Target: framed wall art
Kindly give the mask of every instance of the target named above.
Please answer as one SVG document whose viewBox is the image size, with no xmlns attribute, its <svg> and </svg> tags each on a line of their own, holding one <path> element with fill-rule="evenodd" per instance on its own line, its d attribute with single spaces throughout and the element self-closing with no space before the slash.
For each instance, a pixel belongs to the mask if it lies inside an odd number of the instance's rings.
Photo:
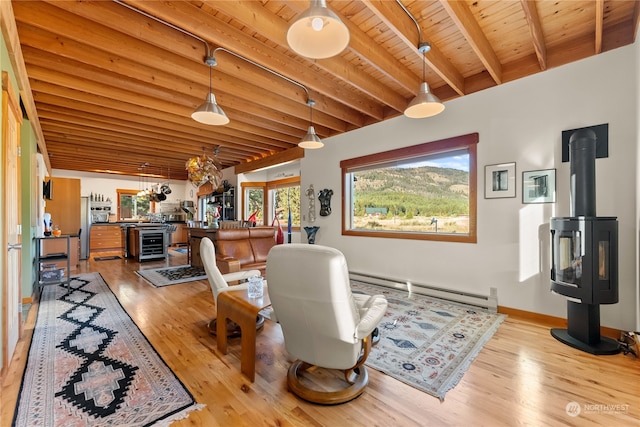
<svg viewBox="0 0 640 427">
<path fill-rule="evenodd" d="M 494 198 L 511 198 L 516 197 L 516 179 L 515 175 L 516 171 L 516 165 L 515 161 L 510 163 L 504 163 L 485 166 L 485 198 L 489 199 Z"/>
<path fill-rule="evenodd" d="M 522 185 L 522 193 L 523 203 L 552 203 L 556 201 L 556 169 L 548 169 L 546 170 L 527 171 L 523 172 Z"/>
</svg>

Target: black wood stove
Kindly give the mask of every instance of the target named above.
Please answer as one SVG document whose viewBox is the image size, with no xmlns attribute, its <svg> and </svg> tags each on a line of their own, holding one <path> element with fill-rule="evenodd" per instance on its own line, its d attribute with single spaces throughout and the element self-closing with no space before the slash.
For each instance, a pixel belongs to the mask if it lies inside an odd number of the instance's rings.
<svg viewBox="0 0 640 427">
<path fill-rule="evenodd" d="M 619 343 L 609 338 L 600 336 L 600 304 L 613 304 L 618 302 L 618 223 L 616 217 L 596 217 L 595 179 L 596 135 L 592 130 L 582 129 L 572 134 L 569 141 L 570 153 L 570 171 L 571 216 L 551 218 L 552 252 L 551 290 L 568 298 L 567 307 L 567 329 L 552 329 L 550 334 L 560 341 L 577 349 L 599 355 L 619 353 Z"/>
</svg>

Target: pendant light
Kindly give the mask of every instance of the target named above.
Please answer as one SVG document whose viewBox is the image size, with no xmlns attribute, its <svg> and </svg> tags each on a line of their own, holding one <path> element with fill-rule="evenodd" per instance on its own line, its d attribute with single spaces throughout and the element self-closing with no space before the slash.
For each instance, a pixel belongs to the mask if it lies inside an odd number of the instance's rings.
<svg viewBox="0 0 640 427">
<path fill-rule="evenodd" d="M 431 93 L 425 77 L 425 61 L 423 57 L 422 66 L 422 75 L 423 81 L 420 85 L 417 95 L 408 105 L 404 112 L 404 116 L 411 118 L 424 118 L 436 115 L 442 112 L 445 108 L 444 104 L 434 95 Z M 431 49 L 431 45 L 427 42 L 420 42 L 418 46 L 418 51 L 424 55 Z"/>
<path fill-rule="evenodd" d="M 314 128 L 312 118 L 312 109 L 315 104 L 314 100 L 308 99 L 307 104 L 310 108 L 310 125 L 307 133 L 304 137 L 298 144 L 299 147 L 306 149 L 318 149 L 323 147 L 324 145 L 320 138 L 317 135 Z"/>
<path fill-rule="evenodd" d="M 343 51 L 348 45 L 350 37 L 348 28 L 335 13 L 328 9 L 326 4 L 326 0 L 312 0 L 309 9 L 300 14 L 294 22 L 289 28 L 287 34 L 287 41 L 292 50 L 302 56 L 313 59 L 325 59 L 336 55 Z"/>
<path fill-rule="evenodd" d="M 216 100 L 211 88 L 212 76 L 212 67 L 216 65 L 215 59 L 213 57 L 207 56 L 205 62 L 209 67 L 209 92 L 204 103 L 197 108 L 191 115 L 194 120 L 201 123 L 211 125 L 224 125 L 229 123 L 229 119 L 221 108 L 217 105 Z"/>
</svg>

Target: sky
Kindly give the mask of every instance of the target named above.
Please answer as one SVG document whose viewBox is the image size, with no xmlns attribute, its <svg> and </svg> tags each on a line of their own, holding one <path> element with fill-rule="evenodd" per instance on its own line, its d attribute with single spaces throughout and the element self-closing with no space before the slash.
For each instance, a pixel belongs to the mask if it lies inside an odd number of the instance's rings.
<svg viewBox="0 0 640 427">
<path fill-rule="evenodd" d="M 469 171 L 469 158 L 468 154 L 461 154 L 457 155 L 446 156 L 441 158 L 435 158 L 406 165 L 405 167 L 416 167 L 427 166 L 460 170 L 467 172 Z"/>
</svg>

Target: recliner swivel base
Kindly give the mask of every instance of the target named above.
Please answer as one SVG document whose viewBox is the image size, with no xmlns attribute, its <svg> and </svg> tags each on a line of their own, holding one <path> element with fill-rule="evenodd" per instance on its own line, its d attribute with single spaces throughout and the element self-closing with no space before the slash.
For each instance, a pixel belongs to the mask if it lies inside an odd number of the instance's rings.
<svg viewBox="0 0 640 427">
<path fill-rule="evenodd" d="M 347 386 L 336 390 L 327 391 L 309 387 L 303 384 L 302 374 L 308 370 L 318 368 L 301 360 L 297 360 L 289 367 L 287 378 L 287 383 L 290 391 L 302 399 L 314 403 L 326 405 L 333 405 L 345 403 L 354 399 L 361 395 L 368 383 L 368 374 L 365 366 L 363 365 L 354 368 L 343 370 L 344 380 Z"/>
</svg>

